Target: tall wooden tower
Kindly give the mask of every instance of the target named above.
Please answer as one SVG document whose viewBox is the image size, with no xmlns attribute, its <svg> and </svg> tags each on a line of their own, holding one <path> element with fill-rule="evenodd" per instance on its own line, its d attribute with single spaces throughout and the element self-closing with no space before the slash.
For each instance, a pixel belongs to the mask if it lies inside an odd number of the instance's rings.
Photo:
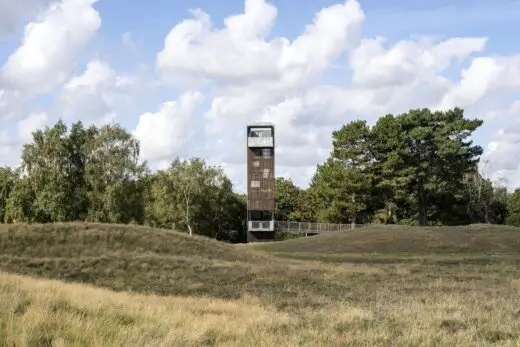
<svg viewBox="0 0 520 347">
<path fill-rule="evenodd" d="M 275 134 L 274 124 L 270 123 L 258 123 L 247 126 L 247 196 L 248 200 L 247 205 L 247 242 L 262 241 L 270 241 L 274 240 L 275 230 L 274 216 L 275 206 Z"/>
</svg>

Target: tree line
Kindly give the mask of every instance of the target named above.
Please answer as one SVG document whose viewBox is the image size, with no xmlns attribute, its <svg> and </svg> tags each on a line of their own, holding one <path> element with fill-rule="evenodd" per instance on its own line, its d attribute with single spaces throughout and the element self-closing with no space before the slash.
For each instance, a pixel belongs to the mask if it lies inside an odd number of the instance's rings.
<svg viewBox="0 0 520 347">
<path fill-rule="evenodd" d="M 105 223 L 142 224 L 206 235 L 214 238 L 236 242 L 243 239 L 246 210 L 245 196 L 234 193 L 231 182 L 219 167 L 208 165 L 203 159 L 193 158 L 185 161 L 175 158 L 166 170 L 151 172 L 146 163 L 139 160 L 139 143 L 129 132 L 118 125 L 93 126 L 87 127 L 78 121 L 69 128 L 60 120 L 54 126 L 35 131 L 32 142 L 23 146 L 20 166 L 15 169 L 8 167 L 0 168 L 0 220 L 6 223 L 43 223 L 81 221 Z"/>
<path fill-rule="evenodd" d="M 427 109 L 416 109 L 400 115 L 384 115 L 372 127 L 362 120 L 351 121 L 332 133 L 332 150 L 326 162 L 319 164 L 307 190 L 296 187 L 290 179 L 277 178 L 276 191 L 277 208 L 275 214 L 277 220 L 341 223 L 377 223 L 419 225 L 457 225 L 473 223 L 488 223 L 520 225 L 520 189 L 510 194 L 504 186 L 495 185 L 477 170 L 483 148 L 471 142 L 471 134 L 484 123 L 477 119 L 465 119 L 463 110 L 457 108 L 442 112 L 434 112 Z M 152 172 L 146 163 L 139 160 L 139 142 L 133 135 L 119 125 L 92 126 L 86 127 L 79 121 L 69 127 L 60 120 L 54 126 L 35 131 L 31 142 L 23 146 L 20 167 L 0 167 L 0 221 L 7 223 L 43 223 L 77 221 L 142 224 L 200 234 L 231 242 L 240 242 L 245 239 L 246 197 L 233 191 L 233 184 L 220 167 L 209 165 L 204 159 L 173 160 L 167 169 Z"/>
</svg>

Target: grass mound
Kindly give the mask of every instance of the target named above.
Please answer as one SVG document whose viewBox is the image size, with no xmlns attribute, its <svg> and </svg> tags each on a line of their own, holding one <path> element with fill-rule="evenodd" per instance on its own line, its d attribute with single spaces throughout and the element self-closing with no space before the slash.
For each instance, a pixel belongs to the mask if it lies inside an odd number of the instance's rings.
<svg viewBox="0 0 520 347">
<path fill-rule="evenodd" d="M 256 248 L 272 252 L 295 253 L 310 253 L 329 254 L 352 253 L 356 254 L 365 253 L 422 255 L 431 254 L 456 254 L 460 255 L 483 254 L 520 254 L 520 228 L 491 225 L 480 225 L 475 225 L 455 227 L 414 227 L 392 226 L 373 226 L 340 233 L 328 233 L 306 238 L 301 238 L 272 243 L 267 243 L 252 245 Z"/>
<path fill-rule="evenodd" d="M 111 254 L 116 255 L 130 252 L 143 255 L 149 253 L 167 256 L 192 256 L 197 255 L 202 258 L 212 260 L 234 261 L 239 260 L 246 261 L 252 259 L 251 253 L 244 252 L 227 244 L 204 237 L 196 236 L 190 238 L 187 234 L 161 229 L 157 229 L 140 226 L 87 223 L 58 223 L 54 224 L 26 225 L 5 225 L 0 227 L 0 253 L 5 254 L 10 254 L 22 257 L 97 257 Z"/>
<path fill-rule="evenodd" d="M 192 238 L 185 234 L 164 230 L 135 226 L 73 223 L 4 227 L 0 234 L 0 270 L 15 273 L 92 284 L 115 290 L 125 290 L 158 294 L 197 295 L 211 295 L 224 298 L 239 298 L 242 294 L 241 284 L 251 280 L 253 271 L 252 266 L 258 263 L 269 264 L 270 257 L 209 239 L 196 236 Z"/>
</svg>

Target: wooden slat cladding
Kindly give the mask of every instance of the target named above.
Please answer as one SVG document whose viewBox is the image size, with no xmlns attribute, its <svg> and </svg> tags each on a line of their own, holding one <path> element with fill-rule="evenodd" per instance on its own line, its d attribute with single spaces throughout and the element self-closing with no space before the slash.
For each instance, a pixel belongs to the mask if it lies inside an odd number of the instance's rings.
<svg viewBox="0 0 520 347">
<path fill-rule="evenodd" d="M 249 210 L 266 211 L 274 211 L 275 205 L 275 195 L 274 148 L 248 148 L 247 156 L 248 194 L 248 202 Z"/>
</svg>

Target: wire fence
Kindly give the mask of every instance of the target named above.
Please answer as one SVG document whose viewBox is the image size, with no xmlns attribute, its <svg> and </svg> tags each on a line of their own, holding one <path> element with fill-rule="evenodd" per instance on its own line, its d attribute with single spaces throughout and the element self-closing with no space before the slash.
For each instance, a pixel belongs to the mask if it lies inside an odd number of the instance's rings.
<svg viewBox="0 0 520 347">
<path fill-rule="evenodd" d="M 296 233 L 300 233 L 304 234 L 309 233 L 317 233 L 338 232 L 351 230 L 355 228 L 359 228 L 366 227 L 366 224 L 344 224 L 322 223 L 301 222 L 297 222 L 275 221 L 275 230 L 282 232 Z"/>
</svg>

